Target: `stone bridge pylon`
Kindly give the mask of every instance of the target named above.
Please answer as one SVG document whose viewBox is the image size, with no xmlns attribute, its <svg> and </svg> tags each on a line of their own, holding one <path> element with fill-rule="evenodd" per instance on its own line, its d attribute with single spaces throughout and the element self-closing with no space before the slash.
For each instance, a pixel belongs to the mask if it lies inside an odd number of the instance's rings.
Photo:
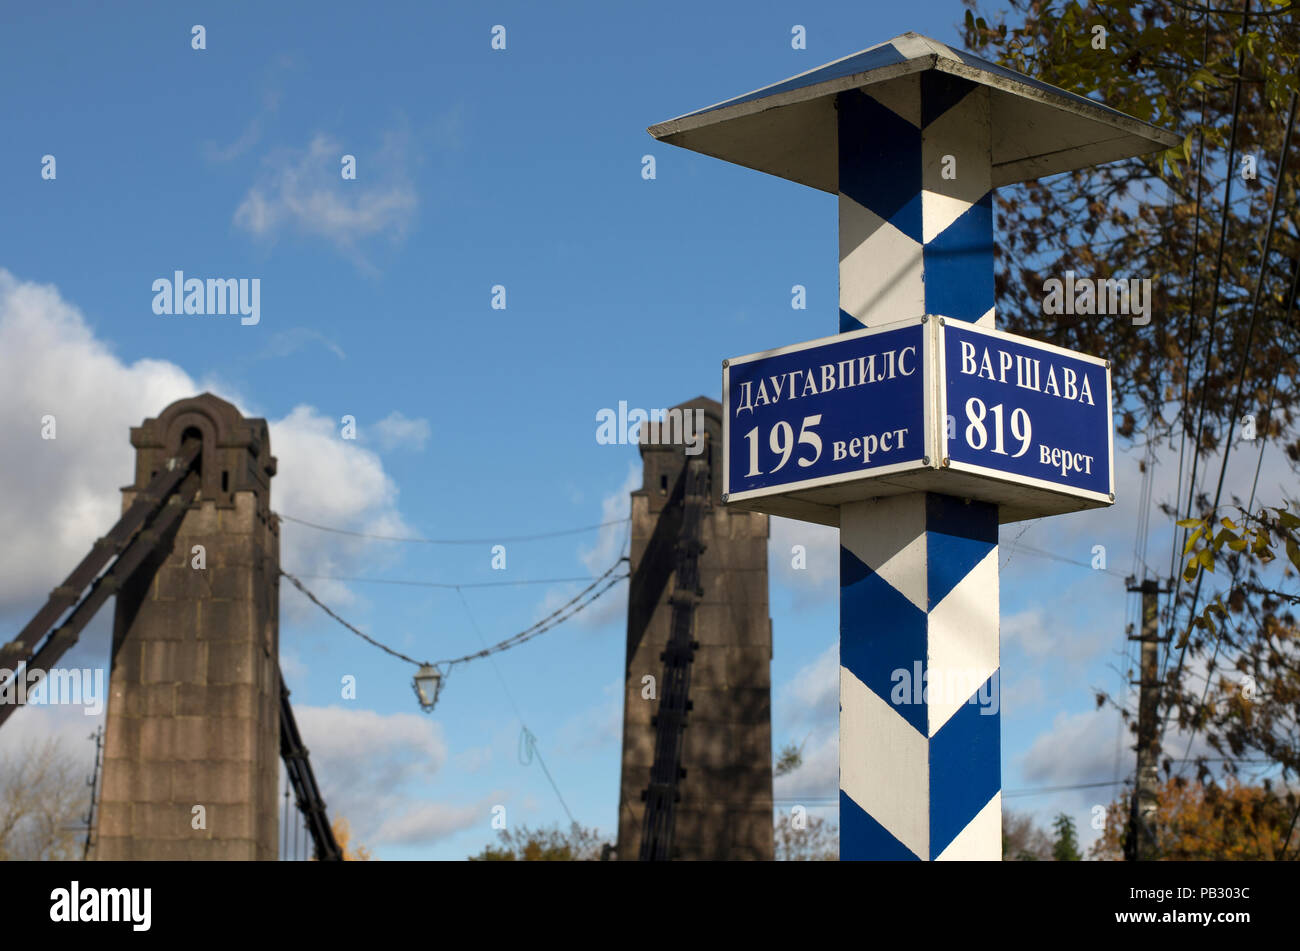
<svg viewBox="0 0 1300 951">
<path fill-rule="evenodd" d="M 276 470 L 266 420 L 244 418 L 233 405 L 207 393 L 174 403 L 130 432 L 137 452 L 135 482 L 122 490 L 124 513 L 160 470 L 177 464 L 184 445 L 201 444 L 196 474 L 168 504 L 185 504 L 186 512 L 158 540 L 153 552 L 117 591 L 101 800 L 94 851 L 96 859 L 276 859 L 278 835 L 277 802 L 281 702 L 278 653 L 279 520 L 270 509 L 270 481 Z"/>
</svg>

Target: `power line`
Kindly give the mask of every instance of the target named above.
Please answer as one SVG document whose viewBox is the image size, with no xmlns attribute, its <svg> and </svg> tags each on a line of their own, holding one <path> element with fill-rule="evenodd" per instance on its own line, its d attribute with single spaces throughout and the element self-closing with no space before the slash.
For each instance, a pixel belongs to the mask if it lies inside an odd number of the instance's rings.
<svg viewBox="0 0 1300 951">
<path fill-rule="evenodd" d="M 1228 9 L 1220 9 L 1196 6 L 1181 0 L 1168 0 L 1172 5 L 1186 11 L 1203 14 L 1212 14 L 1230 16 L 1242 16 L 1247 14 L 1251 17 L 1270 17 L 1284 15 L 1293 11 L 1297 7 L 1294 3 L 1284 7 L 1271 10 L 1261 10 L 1256 12 Z"/>
<path fill-rule="evenodd" d="M 589 606 L 616 584 L 630 576 L 624 573 L 609 579 L 610 574 L 625 560 L 621 558 L 585 589 L 558 609 L 524 630 L 480 651 L 457 658 L 435 662 L 435 666 L 451 666 L 494 654 L 519 645 L 573 617 Z M 603 582 L 607 582 L 582 603 L 567 610 Z M 469 611 L 463 595 L 458 587 L 457 592 Z"/>
<path fill-rule="evenodd" d="M 560 578 L 464 583 L 433 582 L 414 580 L 387 579 L 368 577 L 332 576 L 309 574 L 298 574 L 299 578 L 348 582 L 424 587 L 443 589 L 478 588 L 546 584 L 572 583 L 597 580 L 591 576 L 583 576 Z"/>
<path fill-rule="evenodd" d="M 1300 260 L 1293 265 L 1292 280 L 1288 294 L 1285 300 L 1284 318 L 1290 316 L 1293 304 L 1296 300 L 1297 291 L 1300 290 Z M 1266 433 L 1259 452 L 1255 474 L 1247 507 L 1247 512 L 1253 508 L 1253 503 L 1262 467 L 1262 458 L 1268 443 Z M 1277 389 L 1277 382 L 1282 372 L 1279 367 L 1273 378 L 1265 414 L 1271 428 L 1272 411 Z"/>
<path fill-rule="evenodd" d="M 485 647 L 482 656 L 489 656 L 493 669 L 520 723 L 521 729 L 518 754 L 521 765 L 529 766 L 535 756 L 571 823 L 576 825 L 576 821 L 537 747 L 536 737 L 528 728 L 522 717 L 522 712 L 509 689 L 504 677 L 491 654 L 491 650 Z M 481 643 L 485 643 L 482 633 L 462 592 L 458 588 L 457 592 L 471 625 Z M 610 572 L 618 565 L 621 561 L 610 568 Z"/>
<path fill-rule="evenodd" d="M 1232 437 L 1243 394 L 1247 359 L 1254 336 L 1263 284 L 1268 271 L 1268 261 L 1287 162 L 1291 139 L 1297 108 L 1297 94 L 1292 91 L 1290 105 L 1274 189 L 1272 204 L 1264 242 L 1252 305 L 1251 316 L 1228 428 L 1227 439 L 1217 486 L 1214 507 L 1217 510 L 1223 487 L 1228 457 L 1232 448 Z"/>
<path fill-rule="evenodd" d="M 1100 788 L 1126 784 L 1127 780 L 1117 780 L 1067 785 L 1031 788 L 1019 790 L 1002 791 L 1002 798 L 1024 796 L 1055 792 L 1071 791 L 1095 788 Z M 820 796 L 809 796 L 805 797 L 789 796 L 787 797 L 774 797 L 773 804 L 804 804 L 815 805 L 820 804 L 827 805 L 840 802 L 838 797 Z"/>
<path fill-rule="evenodd" d="M 1292 92 L 1281 152 L 1279 158 L 1274 190 L 1252 305 L 1250 321 L 1238 379 L 1212 511 L 1217 513 L 1224 484 L 1228 459 L 1232 449 L 1232 438 L 1243 392 L 1247 358 L 1254 336 L 1263 284 L 1268 272 L 1268 261 L 1287 162 L 1297 107 L 1297 94 Z M 1191 610 L 1194 617 L 1204 572 L 1200 572 Z M 1210 663 L 1211 670 L 1219 652 L 1222 639 L 1217 637 Z M 1188 738 L 1185 756 L 1189 752 L 1198 729 L 1194 724 Z M 1240 562 L 1234 567 L 1228 590 L 1235 586 Z M 1210 689 L 1210 681 L 1208 677 L 1200 703 L 1203 707 Z M 1253 484 L 1248 511 L 1253 502 L 1255 488 Z"/>
<path fill-rule="evenodd" d="M 577 528 L 537 534 L 511 537 L 504 536 L 476 539 L 434 539 L 416 536 L 391 536 L 353 531 L 334 527 L 324 526 L 281 513 L 277 513 L 281 519 L 321 531 L 368 539 L 395 542 L 441 545 L 469 545 L 526 542 L 579 534 L 622 523 L 631 519 L 619 519 Z"/>
<path fill-rule="evenodd" d="M 1200 101 L 1200 121 L 1197 127 L 1197 155 L 1194 224 L 1191 261 L 1191 285 L 1188 306 L 1187 344 L 1184 349 L 1185 362 L 1183 391 L 1179 415 L 1181 421 L 1177 474 L 1174 502 L 1176 507 L 1181 499 L 1188 431 L 1187 408 L 1190 386 L 1192 352 L 1196 334 L 1195 318 L 1199 264 L 1202 195 L 1204 182 L 1205 134 L 1209 91 L 1202 85 Z M 1129 673 L 1134 662 L 1133 654 L 1135 641 L 1126 635 L 1144 619 L 1141 600 L 1129 596 L 1125 621 L 1124 667 L 1119 673 L 1127 691 Z M 1151 498 L 1153 475 L 1149 468 L 1143 483 L 1146 493 L 1143 504 L 1145 522 L 1149 533 Z M 1123 748 L 1123 717 L 1117 721 L 1115 764 L 1113 775 L 1118 779 Z M 1176 525 L 1171 533 L 1171 547 L 1168 577 L 1174 576 L 1179 542 Z M 1209 59 L 1209 17 L 1205 18 L 1203 32 L 1202 64 Z M 1170 617 L 1175 609 L 1173 598 L 1174 586 L 1169 584 L 1165 591 L 1167 597 L 1166 610 Z M 1143 539 L 1141 559 L 1145 577 L 1147 540 Z M 1168 183 L 1171 217 L 1173 188 L 1172 183 Z M 1149 458 L 1154 462 L 1154 451 L 1148 442 Z M 1194 63 L 1188 63 L 1186 73 L 1190 74 Z M 1182 100 L 1180 96 L 1178 112 L 1182 115 Z M 1132 622 L 1127 616 L 1132 610 Z M 1137 577 L 1136 564 L 1133 575 Z"/>
<path fill-rule="evenodd" d="M 1196 473 L 1198 468 L 1205 409 L 1208 399 L 1210 363 L 1214 347 L 1219 295 L 1231 207 L 1231 191 L 1234 178 L 1233 172 L 1237 145 L 1237 129 L 1241 106 L 1241 77 L 1244 64 L 1244 48 L 1238 51 L 1229 139 L 1229 151 L 1220 231 L 1213 289 L 1209 311 L 1209 331 L 1204 368 L 1205 378 L 1202 383 L 1198 409 L 1196 433 L 1192 449 L 1192 463 L 1188 486 L 1187 512 L 1184 518 L 1190 518 L 1196 487 Z M 1175 578 L 1170 624 L 1172 628 L 1177 612 L 1177 598 L 1183 576 L 1180 571 Z M 1186 642 L 1180 651 L 1175 677 L 1181 670 L 1186 653 Z M 1242 15 L 1242 37 L 1246 35 L 1250 17 Z M 1168 666 L 1172 642 L 1165 655 L 1161 679 Z M 1246 0 L 1245 13 L 1249 12 L 1251 0 Z M 1167 708 L 1165 723 L 1171 708 Z M 1200 585 L 1198 581 L 1197 596 Z"/>
<path fill-rule="evenodd" d="M 609 577 L 625 559 L 620 558 L 600 576 L 570 600 L 550 614 L 521 631 L 497 643 L 478 652 L 449 660 L 438 661 L 433 666 L 448 667 L 499 652 L 521 644 L 567 620 L 586 608 L 610 589 L 613 585 L 626 578 L 627 574 Z M 287 579 L 307 597 L 336 621 L 372 645 L 399 659 L 418 667 L 425 664 L 376 640 L 345 620 L 323 603 L 293 575 L 281 569 L 280 574 Z M 607 582 L 588 597 L 587 595 L 603 582 Z M 459 594 L 461 587 L 453 585 Z"/>
<path fill-rule="evenodd" d="M 1231 215 L 1231 197 L 1237 147 L 1237 131 L 1241 108 L 1241 76 L 1244 65 L 1244 50 L 1238 50 L 1229 138 L 1229 149 L 1222 214 L 1211 298 L 1208 314 L 1209 324 L 1204 363 L 1204 374 L 1199 401 L 1186 517 L 1190 518 L 1194 496 L 1209 389 L 1209 377 L 1216 338 L 1216 331 L 1223 265 L 1225 256 L 1228 226 Z M 1243 17 L 1242 36 L 1246 33 L 1249 17 Z M 1245 10 L 1249 12 L 1250 0 L 1247 0 Z"/>
<path fill-rule="evenodd" d="M 1031 555 L 1102 572 L 1123 580 L 1125 576 L 1113 569 L 1107 568 L 1094 569 L 1091 564 L 1066 557 L 1044 549 L 1021 542 L 1013 542 L 1014 550 L 1022 550 Z"/>
<path fill-rule="evenodd" d="M 332 618 L 345 627 L 371 644 L 391 655 L 418 667 L 421 666 L 420 662 L 383 644 L 356 628 L 325 605 L 294 576 L 281 570 L 280 575 L 286 578 L 308 598 Z"/>
<path fill-rule="evenodd" d="M 1021 539 L 1025 533 L 1033 524 L 1032 520 L 1026 520 L 1024 525 L 1014 539 L 1008 548 L 1008 554 L 999 567 L 999 572 L 1004 571 L 1012 558 Z"/>
<path fill-rule="evenodd" d="M 576 824 L 576 820 L 566 803 L 537 746 L 537 741 L 535 736 L 521 720 L 520 751 L 519 755 L 521 764 L 525 766 L 531 765 L 532 760 L 535 756 L 545 775 L 556 794 L 571 823 Z"/>
<path fill-rule="evenodd" d="M 1200 121 L 1197 127 L 1198 142 L 1196 192 L 1191 268 L 1191 288 L 1188 311 L 1188 340 L 1184 352 L 1185 359 L 1184 382 L 1179 415 L 1182 422 L 1180 437 L 1178 476 L 1174 501 L 1175 506 L 1180 504 L 1188 430 L 1188 407 L 1193 349 L 1196 337 L 1196 323 L 1195 316 L 1198 284 L 1202 196 L 1204 180 L 1205 136 L 1204 131 L 1207 119 L 1208 91 L 1203 84 L 1201 92 L 1201 106 Z M 1169 576 L 1174 577 L 1180 541 L 1176 526 L 1171 535 L 1171 550 Z M 1167 595 L 1166 610 L 1171 620 L 1176 610 L 1177 580 Z M 1209 18 L 1204 23 L 1202 62 L 1209 59 Z M 1188 532 L 1185 528 L 1181 537 L 1185 545 Z"/>
<path fill-rule="evenodd" d="M 521 725 L 520 748 L 520 759 L 523 765 L 529 765 L 535 756 L 571 822 L 576 822 L 538 748 L 535 735 L 528 729 L 520 711 L 492 655 L 522 643 L 554 627 L 583 610 L 606 592 L 616 583 L 627 578 L 627 574 L 608 578 L 627 558 L 620 558 L 590 585 L 563 606 L 525 630 L 492 646 L 487 646 L 480 629 L 459 586 L 454 586 L 476 634 L 485 645 L 481 651 L 455 659 L 437 662 L 434 666 L 448 667 L 482 657 L 488 657 Z M 282 575 L 332 618 L 371 644 L 391 655 L 417 666 L 424 666 L 420 662 L 385 645 L 356 628 L 327 607 L 295 577 L 281 570 Z M 605 584 L 579 604 L 586 595 L 599 585 L 604 580 Z"/>
<path fill-rule="evenodd" d="M 1034 795 L 1046 793 L 1108 787 L 1127 784 L 1127 780 L 1112 780 L 1099 782 L 1080 784 L 1033 788 L 1029 789 L 1004 791 L 1001 796 L 1004 798 Z"/>
<path fill-rule="evenodd" d="M 1119 785 L 1127 785 L 1128 779 L 1122 780 L 1104 781 L 1054 786 L 1034 787 L 1017 790 L 1006 790 L 1001 793 L 1003 798 L 1109 787 Z M 839 803 L 839 796 L 785 796 L 773 798 L 773 804 L 789 804 L 828 805 Z M 1236 762 L 1263 763 L 1272 763 L 1269 759 L 1249 759 L 1232 761 Z M 1206 762 L 1227 762 L 1230 758 L 1204 758 Z M 719 802 L 733 802 L 730 800 L 708 800 Z M 1191 758 L 1187 761 L 1195 761 L 1202 758 Z M 736 803 L 742 803 L 742 800 L 735 800 Z"/>
<path fill-rule="evenodd" d="M 1243 353 L 1241 371 L 1239 375 L 1238 386 L 1229 423 L 1228 440 L 1225 446 L 1212 511 L 1217 512 L 1221 498 L 1227 462 L 1232 449 L 1231 436 L 1241 395 L 1245 371 L 1245 363 L 1250 342 L 1253 338 L 1258 309 L 1259 297 L 1268 265 L 1267 259 L 1285 170 L 1292 129 L 1295 117 L 1297 100 L 1294 92 L 1292 96 L 1282 151 L 1279 158 L 1277 178 L 1274 187 L 1274 194 L 1266 238 L 1260 262 L 1260 271 L 1257 280 L 1246 349 Z M 1224 248 L 1222 242 L 1226 233 L 1226 225 L 1229 211 L 1227 199 L 1232 180 L 1233 155 L 1238 104 L 1234 95 L 1233 138 L 1230 143 L 1229 164 L 1229 173 L 1225 190 L 1224 220 L 1221 236 L 1219 260 L 1221 265 Z M 1189 621 L 1195 618 L 1205 574 L 1201 570 L 1197 575 L 1191 606 L 1189 610 Z M 1179 651 L 1178 662 L 1174 672 L 1175 680 L 1181 672 L 1187 654 L 1188 637 L 1183 643 Z M 1161 728 L 1162 732 L 1172 712 L 1173 706 L 1168 704 Z M 1187 518 L 1191 517 L 1191 497 L 1189 493 Z M 1238 62 L 1238 72 L 1240 75 L 1243 58 L 1239 53 Z M 1208 378 L 1203 388 L 1202 414 L 1204 409 L 1204 391 L 1208 383 Z M 1216 274 L 1215 296 L 1217 300 L 1218 275 Z M 1208 362 L 1209 354 L 1207 350 L 1207 362 L 1206 371 L 1208 376 Z M 1247 21 L 1243 18 L 1243 33 Z M 1240 78 L 1237 85 L 1238 94 L 1240 90 Z M 1218 645 L 1216 644 L 1215 652 L 1217 657 Z M 1181 572 L 1177 578 L 1181 582 Z M 1291 307 L 1288 302 L 1288 314 Z M 1173 642 L 1170 640 L 1170 651 Z"/>
</svg>

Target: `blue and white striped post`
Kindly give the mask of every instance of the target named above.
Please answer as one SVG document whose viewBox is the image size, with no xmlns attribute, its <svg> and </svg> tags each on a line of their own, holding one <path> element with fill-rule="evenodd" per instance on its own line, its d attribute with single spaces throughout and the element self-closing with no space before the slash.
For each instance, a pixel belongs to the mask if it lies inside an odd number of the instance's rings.
<svg viewBox="0 0 1300 951">
<path fill-rule="evenodd" d="M 842 505 L 840 512 L 840 859 L 1001 859 L 999 656 L 998 513 L 996 506 L 924 492 Z M 959 77 L 928 70 L 889 84 L 887 96 L 856 89 L 838 94 L 840 331 L 855 330 L 897 320 L 900 314 L 930 314 L 993 326 L 994 291 L 989 89 Z"/>
<path fill-rule="evenodd" d="M 1099 104 L 913 32 L 780 82 L 650 127 L 654 138 L 836 194 L 839 202 L 839 326 L 843 333 L 926 315 L 994 327 L 992 191 L 995 187 L 1174 147 L 1179 137 Z M 999 502 L 964 497 L 1013 498 L 943 472 L 949 462 L 923 458 L 934 471 L 904 484 L 870 478 L 837 486 L 834 501 L 813 492 L 753 496 L 737 507 L 831 524 L 837 509 L 841 538 L 840 790 L 842 859 L 1000 859 L 1001 853 L 998 540 Z M 1057 501 L 1019 495 L 1015 518 L 1064 512 Z M 962 496 L 936 493 L 949 485 Z"/>
</svg>

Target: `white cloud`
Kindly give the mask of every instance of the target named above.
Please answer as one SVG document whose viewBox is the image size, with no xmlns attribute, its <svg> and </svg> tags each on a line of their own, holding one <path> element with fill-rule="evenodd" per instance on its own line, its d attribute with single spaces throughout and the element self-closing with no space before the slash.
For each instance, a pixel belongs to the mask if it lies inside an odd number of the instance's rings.
<svg viewBox="0 0 1300 951">
<path fill-rule="evenodd" d="M 802 764 L 796 771 L 774 779 L 774 798 L 779 800 L 822 799 L 838 797 L 839 784 L 839 737 L 837 720 L 833 725 L 815 732 L 804 743 Z"/>
<path fill-rule="evenodd" d="M 838 529 L 813 523 L 802 522 L 773 516 L 770 520 L 769 557 L 773 581 L 784 585 L 794 592 L 796 605 L 802 605 L 822 600 L 837 590 L 839 579 L 840 550 Z M 804 546 L 805 568 L 794 568 L 792 548 L 796 545 Z"/>
<path fill-rule="evenodd" d="M 629 462 L 628 471 L 621 486 L 602 500 L 601 523 L 618 522 L 601 528 L 595 543 L 589 550 L 580 551 L 579 558 L 592 575 L 598 575 L 606 569 L 621 555 L 628 536 L 628 526 L 625 521 L 630 516 L 630 494 L 642 486 L 642 474 L 638 465 Z"/>
<path fill-rule="evenodd" d="M 1112 778 L 1115 770 L 1115 748 L 1118 713 L 1108 706 L 1097 710 L 1071 714 L 1063 712 L 1057 714 L 1050 728 L 1039 735 L 1020 758 L 1022 775 L 1033 785 L 1063 785 L 1095 782 Z M 1121 759 L 1121 779 L 1126 765 Z"/>
<path fill-rule="evenodd" d="M 419 450 L 423 449 L 431 434 L 429 421 L 423 418 L 409 418 L 396 410 L 373 425 L 376 436 L 376 440 L 381 449 L 390 450 L 401 448 Z"/>
<path fill-rule="evenodd" d="M 62 580 L 121 515 L 120 487 L 134 479 L 134 452 L 128 431 L 176 400 L 194 396 L 205 388 L 180 367 L 166 361 L 143 359 L 126 365 L 97 337 L 77 307 L 65 300 L 53 286 L 22 282 L 0 268 L 0 459 L 0 531 L 7 542 L 0 560 L 0 609 L 26 610 Z M 397 489 L 375 453 L 339 439 L 334 422 L 305 404 L 270 425 L 272 450 L 280 464 L 272 489 L 272 506 L 312 522 L 380 534 L 409 534 L 396 508 Z M 345 536 L 325 534 L 287 522 L 282 525 L 282 563 L 296 571 L 320 574 L 348 574 L 353 567 L 374 560 L 376 543 Z M 349 592 L 335 582 L 311 586 L 322 596 L 346 603 Z M 41 439 L 42 416 L 55 416 L 57 439 Z M 221 386 L 210 387 L 237 405 L 244 402 Z M 301 610 L 304 600 L 294 596 L 287 606 Z"/>
<path fill-rule="evenodd" d="M 630 493 L 642 485 L 640 466 L 630 462 L 628 471 L 622 485 L 602 500 L 601 523 L 615 522 L 600 529 L 593 545 L 587 549 L 579 549 L 578 557 L 593 578 L 601 575 L 623 555 L 630 527 L 626 520 L 630 513 Z M 615 585 L 590 608 L 583 611 L 574 618 L 576 622 L 588 628 L 596 628 L 622 617 L 626 618 L 628 582 L 624 581 Z M 573 597 L 587 585 L 582 583 L 550 589 L 537 611 L 539 617 L 550 614 Z M 615 569 L 615 576 L 623 572 Z"/>
<path fill-rule="evenodd" d="M 48 740 L 55 740 L 64 754 L 81 768 L 88 780 L 94 768 L 95 745 L 91 737 L 99 727 L 104 725 L 106 716 L 102 709 L 99 715 L 87 715 L 82 705 L 30 705 L 14 711 L 0 730 L 0 768 L 8 757 L 21 757 Z M 106 667 L 101 667 L 105 692 L 108 684 L 108 672 Z"/>
<path fill-rule="evenodd" d="M 418 795 L 438 774 L 449 756 L 440 724 L 424 715 L 407 713 L 383 715 L 370 710 L 351 710 L 336 706 L 324 707 L 295 706 L 295 715 L 305 744 L 311 751 L 311 763 L 332 817 L 345 816 L 358 841 L 367 845 L 428 843 L 483 820 L 489 813 L 490 805 L 456 806 L 434 803 Z"/>
<path fill-rule="evenodd" d="M 340 438 L 338 422 L 305 405 L 296 406 L 283 420 L 270 422 L 271 445 L 279 463 L 272 489 L 274 508 L 303 521 L 368 534 L 399 536 L 413 534 L 397 510 L 398 490 L 376 453 Z M 324 532 L 286 520 L 281 527 L 281 562 L 287 572 L 345 576 L 361 565 L 373 566 L 376 558 L 393 557 L 392 547 L 371 540 Z M 342 582 L 318 579 L 304 583 L 330 605 L 352 603 L 352 595 Z M 287 604 L 295 611 L 302 609 L 306 602 L 295 594 Z"/>
<path fill-rule="evenodd" d="M 106 532 L 121 514 L 120 486 L 133 480 L 135 452 L 129 441 L 129 428 L 178 399 L 195 395 L 198 389 L 190 376 L 174 364 L 148 359 L 125 365 L 93 333 L 78 309 L 63 299 L 54 286 L 21 282 L 0 268 L 0 459 L 0 532 L 6 540 L 5 554 L 0 557 L 0 607 L 30 602 L 33 592 L 47 593 L 75 567 L 95 539 Z M 57 439 L 41 439 L 42 416 L 54 415 Z"/>
<path fill-rule="evenodd" d="M 440 724 L 426 715 L 411 713 L 380 714 L 369 710 L 357 710 L 336 706 L 323 707 L 295 706 L 295 715 L 305 742 L 311 748 L 313 765 L 322 773 L 327 767 L 334 781 L 347 786 L 374 782 L 379 788 L 388 788 L 410 779 L 434 777 L 448 756 Z"/>
<path fill-rule="evenodd" d="M 1001 669 L 1000 682 L 1000 696 L 1001 710 L 1004 717 L 1020 715 L 1041 703 L 1047 696 L 1044 678 L 1021 671 L 1010 673 L 1005 665 Z"/>
<path fill-rule="evenodd" d="M 1094 546 L 1104 545 L 1109 575 L 1083 567 L 1077 569 L 1081 577 L 1090 574 L 1098 580 L 1111 576 L 1117 586 L 1130 571 L 1142 576 L 1142 567 L 1134 557 L 1135 530 L 1149 517 L 1149 537 L 1145 559 L 1153 578 L 1168 575 L 1175 520 L 1158 510 L 1161 502 L 1176 504 L 1180 511 L 1186 507 L 1188 471 L 1192 459 L 1188 452 L 1181 487 L 1179 482 L 1177 446 L 1161 445 L 1157 447 L 1151 472 L 1150 508 L 1141 508 L 1143 476 L 1139 468 L 1144 449 L 1115 447 L 1116 502 L 1110 507 L 1009 526 L 1016 534 L 1003 536 L 1004 586 L 1018 579 L 1029 580 L 1053 563 L 1040 553 L 1014 546 L 1015 538 L 1054 555 L 1091 566 Z M 1235 492 L 1245 504 L 1264 439 L 1254 444 L 1239 441 L 1230 453 L 1221 505 L 1230 505 Z M 1295 483 L 1295 473 L 1285 454 L 1275 443 L 1264 455 L 1255 505 L 1272 504 L 1285 495 Z M 1198 467 L 1197 485 L 1212 498 L 1223 458 L 1220 452 L 1202 459 Z"/>
<path fill-rule="evenodd" d="M 801 799 L 815 800 L 838 796 L 839 774 L 839 645 L 837 640 L 809 663 L 803 666 L 778 692 L 777 714 L 774 718 L 774 735 L 807 732 L 800 742 L 803 763 L 797 770 L 774 780 L 774 795 L 778 800 Z"/>
<path fill-rule="evenodd" d="M 829 720 L 838 723 L 840 677 L 839 644 L 836 640 L 813 661 L 802 668 L 780 690 L 782 720 L 791 723 L 821 723 Z"/>
<path fill-rule="evenodd" d="M 1040 657 L 1047 654 L 1057 645 L 1068 631 L 1055 622 L 1050 623 L 1044 610 L 1039 607 L 1031 607 L 1014 614 L 1002 617 L 1000 626 L 1003 650 L 1013 645 L 1018 647 L 1032 657 Z M 1049 629 L 1054 632 L 1055 636 L 1049 635 Z"/>
<path fill-rule="evenodd" d="M 221 164 L 239 158 L 255 146 L 261 139 L 267 126 L 277 113 L 283 97 L 281 86 L 283 75 L 296 67 L 296 60 L 291 54 L 283 53 L 274 58 L 266 67 L 264 81 L 265 85 L 260 96 L 261 105 L 242 133 L 230 144 L 222 146 L 211 140 L 205 143 L 203 149 L 206 159 Z"/>
<path fill-rule="evenodd" d="M 383 812 L 383 818 L 368 840 L 378 844 L 423 844 L 433 842 L 477 825 L 487 825 L 495 799 L 488 797 L 473 805 L 452 805 L 444 803 L 414 802 L 395 813 Z"/>
<path fill-rule="evenodd" d="M 557 734 L 557 747 L 560 752 L 571 755 L 586 754 L 622 741 L 624 684 L 620 678 L 608 682 L 602 689 L 603 700 L 572 716 L 563 724 Z"/>
<path fill-rule="evenodd" d="M 203 151 L 208 160 L 217 163 L 224 163 L 240 157 L 256 145 L 262 137 L 267 117 L 275 112 L 278 105 L 278 97 L 271 96 L 266 99 L 264 110 L 252 118 L 237 139 L 225 146 L 220 146 L 211 141 L 205 143 Z"/>
<path fill-rule="evenodd" d="M 458 772 L 473 774 L 482 771 L 492 760 L 492 747 L 488 746 L 472 747 L 457 754 L 454 756 L 455 768 Z"/>
<path fill-rule="evenodd" d="M 307 682 L 309 675 L 309 670 L 296 651 L 288 649 L 282 642 L 280 646 L 279 657 L 280 670 L 285 683 L 292 690 L 298 684 Z"/>
<path fill-rule="evenodd" d="M 363 264 L 357 249 L 365 240 L 382 234 L 400 242 L 411 225 L 419 201 L 405 173 L 405 145 L 403 136 L 390 136 L 380 151 L 367 153 L 344 145 L 325 134 L 317 134 L 304 150 L 279 149 L 266 158 L 263 176 L 250 189 L 234 213 L 234 224 L 260 238 L 270 238 L 287 229 L 328 240 Z M 342 155 L 354 154 L 358 161 L 357 180 L 341 179 Z"/>
<path fill-rule="evenodd" d="M 339 359 L 346 359 L 346 354 L 338 344 L 318 331 L 302 327 L 297 327 L 274 333 L 257 355 L 257 359 L 263 359 L 289 356 L 313 343 L 317 343 L 334 353 Z"/>
</svg>

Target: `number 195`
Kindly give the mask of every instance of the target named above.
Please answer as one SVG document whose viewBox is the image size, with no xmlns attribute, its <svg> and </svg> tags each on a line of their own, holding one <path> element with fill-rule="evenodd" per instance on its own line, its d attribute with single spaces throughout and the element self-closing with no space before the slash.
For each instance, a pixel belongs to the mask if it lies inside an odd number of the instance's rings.
<svg viewBox="0 0 1300 951">
<path fill-rule="evenodd" d="M 771 474 L 777 472 L 789 462 L 796 443 L 792 426 L 786 420 L 775 423 L 770 432 L 768 443 L 772 452 L 780 457 L 780 461 L 770 470 Z M 820 424 L 822 418 L 820 414 L 804 417 L 797 442 L 800 445 L 807 444 L 813 447 L 812 457 L 802 457 L 795 460 L 800 467 L 811 467 L 819 458 L 823 449 L 823 443 L 819 435 L 812 431 L 812 427 Z M 745 476 L 752 477 L 763 474 L 759 467 L 759 427 L 755 426 L 743 436 L 749 442 L 749 470 Z"/>
</svg>

